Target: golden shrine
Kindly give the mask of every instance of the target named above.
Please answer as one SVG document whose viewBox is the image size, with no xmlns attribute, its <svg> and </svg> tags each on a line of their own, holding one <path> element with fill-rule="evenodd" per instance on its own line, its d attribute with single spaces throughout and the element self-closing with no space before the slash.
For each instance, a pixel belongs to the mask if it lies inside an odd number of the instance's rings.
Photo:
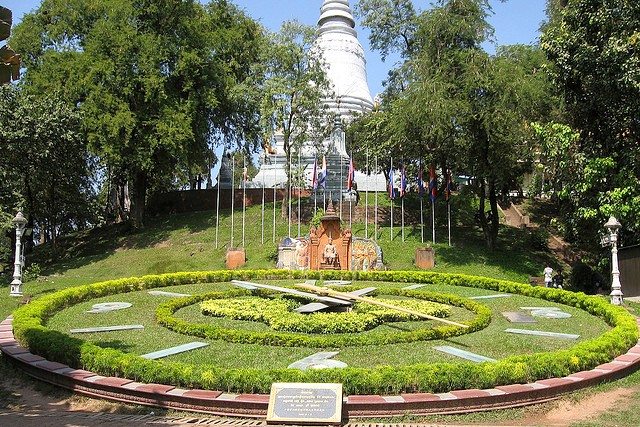
<svg viewBox="0 0 640 427">
<path fill-rule="evenodd" d="M 310 232 L 310 270 L 351 270 L 351 255 L 352 233 L 350 229 L 341 230 L 340 219 L 336 214 L 332 203 L 330 203 L 325 215 L 321 219 L 321 223 L 319 227 L 311 227 Z"/>
</svg>

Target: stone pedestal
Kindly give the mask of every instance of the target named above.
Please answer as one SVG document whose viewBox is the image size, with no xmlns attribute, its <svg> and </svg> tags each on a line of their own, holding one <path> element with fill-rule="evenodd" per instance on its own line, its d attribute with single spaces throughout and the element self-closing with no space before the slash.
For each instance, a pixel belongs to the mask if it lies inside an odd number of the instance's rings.
<svg viewBox="0 0 640 427">
<path fill-rule="evenodd" d="M 428 248 L 417 248 L 416 250 L 415 263 L 418 268 L 425 269 L 431 269 L 435 267 L 435 252 L 433 248 L 426 247 Z"/>
<path fill-rule="evenodd" d="M 226 255 L 226 265 L 227 269 L 235 269 L 244 266 L 246 262 L 246 254 L 244 248 L 234 249 L 228 251 Z"/>
<path fill-rule="evenodd" d="M 350 229 L 341 230 L 340 225 L 340 219 L 336 214 L 332 204 L 330 202 L 329 207 L 325 216 L 321 220 L 321 224 L 317 229 L 312 227 L 310 234 L 310 270 L 350 270 L 352 259 L 352 234 Z M 331 239 L 337 253 L 336 261 L 332 264 L 327 263 L 323 256 L 324 250 Z"/>
</svg>

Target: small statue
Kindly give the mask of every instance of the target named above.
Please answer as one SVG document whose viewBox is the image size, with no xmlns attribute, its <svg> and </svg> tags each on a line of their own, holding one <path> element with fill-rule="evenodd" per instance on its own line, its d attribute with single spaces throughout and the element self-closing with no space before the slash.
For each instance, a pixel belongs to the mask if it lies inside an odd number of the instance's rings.
<svg viewBox="0 0 640 427">
<path fill-rule="evenodd" d="M 324 249 L 323 252 L 323 258 L 328 265 L 335 265 L 335 263 L 337 256 L 338 256 L 336 247 L 334 246 L 332 242 L 332 238 L 330 237 L 327 244 Z"/>
<path fill-rule="evenodd" d="M 308 266 L 308 247 L 307 242 L 303 240 L 299 240 L 296 245 L 296 261 L 298 268 L 302 269 L 306 269 Z"/>
</svg>

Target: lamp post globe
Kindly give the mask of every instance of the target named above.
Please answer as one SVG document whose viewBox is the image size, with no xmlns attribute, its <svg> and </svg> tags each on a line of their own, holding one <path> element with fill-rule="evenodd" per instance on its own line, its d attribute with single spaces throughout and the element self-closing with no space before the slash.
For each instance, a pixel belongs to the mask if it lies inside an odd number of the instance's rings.
<svg viewBox="0 0 640 427">
<path fill-rule="evenodd" d="M 13 279 L 10 286 L 10 296 L 18 297 L 22 296 L 22 243 L 22 238 L 27 221 L 20 210 L 12 221 L 16 229 L 15 257 Z"/>
<path fill-rule="evenodd" d="M 621 305 L 623 302 L 623 294 L 621 290 L 620 274 L 618 264 L 618 258 L 617 254 L 618 252 L 617 245 L 618 231 L 621 227 L 621 225 L 615 217 L 611 216 L 608 221 L 604 226 L 609 231 L 609 240 L 611 245 L 612 259 L 612 290 L 610 294 L 612 304 L 617 305 Z"/>
</svg>

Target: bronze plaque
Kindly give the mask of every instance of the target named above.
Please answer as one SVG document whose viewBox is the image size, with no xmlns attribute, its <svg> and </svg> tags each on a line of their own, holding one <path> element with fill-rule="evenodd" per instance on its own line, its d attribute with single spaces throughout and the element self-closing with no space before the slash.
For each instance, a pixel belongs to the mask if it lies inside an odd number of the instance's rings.
<svg viewBox="0 0 640 427">
<path fill-rule="evenodd" d="M 340 424 L 342 416 L 342 384 L 302 383 L 274 383 L 272 385 L 267 416 L 267 423 L 317 424 Z"/>
</svg>

